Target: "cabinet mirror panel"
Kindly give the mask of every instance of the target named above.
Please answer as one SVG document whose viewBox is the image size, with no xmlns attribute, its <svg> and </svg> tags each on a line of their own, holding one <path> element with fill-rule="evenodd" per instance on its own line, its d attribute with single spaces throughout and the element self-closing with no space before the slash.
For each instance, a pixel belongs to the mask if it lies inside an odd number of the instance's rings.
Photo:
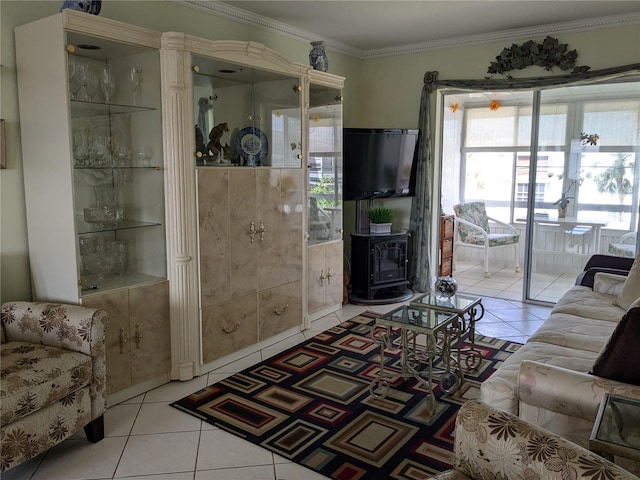
<svg viewBox="0 0 640 480">
<path fill-rule="evenodd" d="M 302 94 L 301 79 L 294 77 L 203 57 L 193 56 L 193 92 L 195 143 L 195 160 L 197 166 L 235 166 L 300 167 L 302 158 L 301 143 L 301 100 Z"/>
<path fill-rule="evenodd" d="M 160 108 L 160 65 L 158 51 L 107 40 L 69 33 L 67 37 L 67 58 L 71 127 L 71 145 L 74 193 L 74 209 L 77 240 L 79 285 L 82 294 L 146 283 L 166 278 L 166 264 L 164 218 L 162 131 Z"/>
<path fill-rule="evenodd" d="M 310 106 L 308 110 L 309 140 L 308 169 L 308 192 L 309 244 L 312 245 L 342 238 L 342 94 L 340 89 L 311 84 L 309 95 Z"/>
</svg>

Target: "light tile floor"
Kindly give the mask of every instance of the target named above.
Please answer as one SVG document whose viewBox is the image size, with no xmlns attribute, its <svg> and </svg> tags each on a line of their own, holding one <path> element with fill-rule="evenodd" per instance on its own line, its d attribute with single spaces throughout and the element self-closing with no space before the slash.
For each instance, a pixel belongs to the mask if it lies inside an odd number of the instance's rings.
<svg viewBox="0 0 640 480">
<path fill-rule="evenodd" d="M 177 410 L 170 406 L 171 402 L 244 369 L 290 347 L 366 310 L 384 313 L 399 305 L 361 306 L 349 304 L 340 311 L 313 322 L 310 329 L 292 336 L 276 344 L 187 382 L 172 382 L 110 408 L 105 413 L 105 439 L 97 444 L 89 443 L 81 433 L 28 462 L 2 474 L 2 480 L 96 480 L 125 478 L 131 480 L 313 480 L 326 478 L 310 470 Z M 478 278 L 473 266 L 463 269 L 459 266 L 457 275 L 461 292 L 472 292 L 484 295 L 485 316 L 477 325 L 477 331 L 481 334 L 522 342 L 548 317 L 549 308 L 523 304 L 518 301 L 496 298 L 514 291 L 514 287 L 521 278 L 507 281 L 507 273 L 503 282 L 488 282 L 484 277 Z M 502 272 L 496 272 L 494 280 L 502 279 Z"/>
<path fill-rule="evenodd" d="M 521 301 L 523 289 L 523 272 L 515 272 L 514 267 L 490 267 L 490 278 L 485 278 L 482 264 L 458 262 L 455 267 L 454 276 L 458 283 L 460 290 L 484 296 Z M 576 282 L 576 273 L 540 273 L 534 272 L 532 276 L 530 292 L 532 300 L 554 303 Z"/>
</svg>

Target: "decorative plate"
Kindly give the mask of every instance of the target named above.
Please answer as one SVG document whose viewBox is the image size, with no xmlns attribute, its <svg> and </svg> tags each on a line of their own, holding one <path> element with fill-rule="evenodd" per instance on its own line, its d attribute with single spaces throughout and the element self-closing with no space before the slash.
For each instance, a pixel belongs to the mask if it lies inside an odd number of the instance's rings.
<svg viewBox="0 0 640 480">
<path fill-rule="evenodd" d="M 268 142 L 267 138 L 263 132 L 257 128 L 253 127 L 246 127 L 239 131 L 236 137 L 236 150 L 245 161 L 245 165 L 255 166 L 260 165 L 262 161 L 268 152 Z"/>
</svg>

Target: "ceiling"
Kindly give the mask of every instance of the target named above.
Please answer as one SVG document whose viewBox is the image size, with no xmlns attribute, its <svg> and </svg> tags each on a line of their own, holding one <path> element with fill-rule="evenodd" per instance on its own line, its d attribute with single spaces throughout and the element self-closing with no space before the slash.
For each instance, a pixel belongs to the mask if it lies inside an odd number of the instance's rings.
<svg viewBox="0 0 640 480">
<path fill-rule="evenodd" d="M 328 47 L 363 57 L 397 53 L 401 51 L 434 48 L 461 41 L 477 42 L 519 37 L 513 33 L 531 36 L 533 27 L 546 26 L 534 30 L 540 35 L 556 35 L 558 31 L 595 28 L 604 26 L 640 22 L 640 0 L 581 0 L 530 1 L 526 0 L 417 0 L 413 1 L 397 0 L 292 0 L 282 1 L 260 0 L 256 1 L 234 0 L 183 0 L 188 4 L 232 17 L 236 21 L 274 29 L 281 32 L 309 40 L 324 40 Z"/>
</svg>

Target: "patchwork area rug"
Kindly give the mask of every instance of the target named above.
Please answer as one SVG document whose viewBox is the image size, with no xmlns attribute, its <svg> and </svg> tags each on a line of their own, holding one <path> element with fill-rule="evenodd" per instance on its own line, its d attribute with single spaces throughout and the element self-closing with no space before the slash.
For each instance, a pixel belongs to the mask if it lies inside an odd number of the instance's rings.
<svg viewBox="0 0 640 480">
<path fill-rule="evenodd" d="M 456 412 L 466 400 L 478 397 L 481 382 L 488 378 L 502 362 L 522 345 L 476 334 L 476 347 L 482 354 L 483 359 L 477 371 L 465 374 L 465 382 L 455 393 L 445 394 L 435 385 L 436 409 L 434 416 L 428 416 L 423 385 L 414 379 L 395 379 L 386 398 L 376 398 L 370 394 L 370 385 L 379 370 L 380 347 L 373 342 L 370 336 L 377 314 L 366 312 L 320 334 L 265 361 L 173 403 L 175 407 L 328 477 L 341 480 L 422 479 L 449 468 L 453 460 L 453 434 Z M 401 372 L 400 350 L 393 349 L 385 351 L 385 368 Z"/>
</svg>

